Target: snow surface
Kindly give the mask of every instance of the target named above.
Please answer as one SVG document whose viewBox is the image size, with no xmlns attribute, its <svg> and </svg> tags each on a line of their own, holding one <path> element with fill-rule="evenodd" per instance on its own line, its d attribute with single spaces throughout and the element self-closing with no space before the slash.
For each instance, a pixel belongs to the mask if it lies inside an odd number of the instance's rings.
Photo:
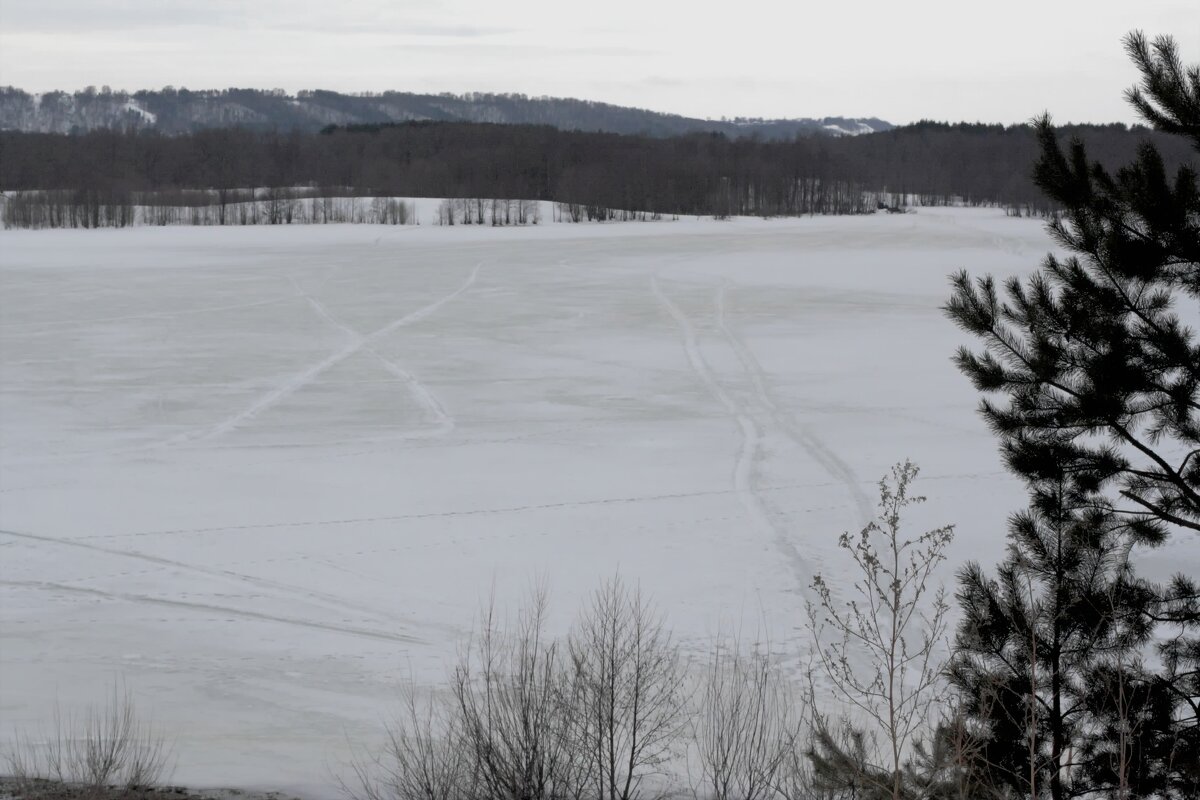
<svg viewBox="0 0 1200 800">
<path fill-rule="evenodd" d="M 837 124 L 826 124 L 822 127 L 827 131 L 836 135 L 843 136 L 854 136 L 877 132 L 871 126 L 863 122 L 855 122 L 853 128 L 847 128 Z"/>
<path fill-rule="evenodd" d="M 128 111 L 136 113 L 149 123 L 154 124 L 157 120 L 157 115 L 141 107 L 134 101 L 130 100 L 124 104 L 124 108 Z"/>
<path fill-rule="evenodd" d="M 805 659 L 804 588 L 818 570 L 840 581 L 836 534 L 862 526 L 872 511 L 878 477 L 906 456 L 924 468 L 918 488 L 931 499 L 911 520 L 913 531 L 950 521 L 959 526 L 944 578 L 969 557 L 991 564 L 1002 556 L 1006 515 L 1022 506 L 1021 488 L 1003 472 L 994 441 L 974 412 L 978 398 L 949 358 L 967 340 L 939 310 L 957 268 L 1002 276 L 1029 271 L 1051 246 L 1039 223 L 991 211 L 926 209 L 917 214 L 864 217 L 535 226 L 519 229 L 341 226 L 5 232 L 0 240 L 0 734 L 48 725 L 55 706 L 93 701 L 120 676 L 176 741 L 178 783 L 290 789 L 321 796 L 354 743 L 374 743 L 405 678 L 434 685 L 443 677 L 490 591 L 510 609 L 539 576 L 551 584 L 555 630 L 562 632 L 589 591 L 617 569 L 655 595 L 686 647 L 697 652 L 719 628 L 762 629 L 797 668 Z M 1195 542 L 1176 542 L 1141 561 L 1150 575 L 1200 569 Z"/>
</svg>

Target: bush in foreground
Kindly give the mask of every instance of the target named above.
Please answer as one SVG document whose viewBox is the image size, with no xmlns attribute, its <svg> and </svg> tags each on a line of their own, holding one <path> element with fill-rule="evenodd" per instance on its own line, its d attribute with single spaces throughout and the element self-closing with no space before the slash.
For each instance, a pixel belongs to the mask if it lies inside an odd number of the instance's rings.
<svg viewBox="0 0 1200 800">
<path fill-rule="evenodd" d="M 153 787 L 170 775 L 171 747 L 163 735 L 139 716 L 131 693 L 124 685 L 114 684 L 106 701 L 77 711 L 56 709 L 51 730 L 45 737 L 36 738 L 27 733 L 19 735 L 12 741 L 5 758 L 7 770 L 18 790 L 28 796 L 68 796 L 98 798 L 110 796 L 114 790 L 128 793 Z"/>
</svg>

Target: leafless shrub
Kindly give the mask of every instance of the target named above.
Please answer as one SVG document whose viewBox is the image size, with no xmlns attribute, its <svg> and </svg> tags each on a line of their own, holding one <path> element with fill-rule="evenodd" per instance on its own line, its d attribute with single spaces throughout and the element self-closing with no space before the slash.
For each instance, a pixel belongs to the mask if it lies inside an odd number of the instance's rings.
<svg viewBox="0 0 1200 800">
<path fill-rule="evenodd" d="M 90 706 L 79 712 L 65 712 L 56 707 L 51 733 L 41 742 L 26 734 L 19 734 L 13 741 L 5 758 L 10 772 L 19 782 L 46 780 L 79 785 L 94 791 L 114 787 L 130 790 L 154 786 L 167 776 L 172 751 L 165 738 L 148 723 L 139 718 L 132 695 L 124 685 L 114 684 L 110 696 L 104 704 Z"/>
<path fill-rule="evenodd" d="M 684 666 L 661 615 L 637 588 L 630 588 L 618 577 L 613 577 L 592 595 L 569 639 L 571 674 L 569 746 L 583 761 L 582 784 L 588 796 L 609 800 L 628 800 L 644 796 L 648 778 L 659 776 L 674 752 L 685 720 Z"/>
<path fill-rule="evenodd" d="M 692 788 L 697 800 L 761 800 L 778 795 L 781 786 L 799 778 L 803 765 L 796 760 L 799 717 L 795 709 L 793 693 L 780 674 L 768 648 L 760 646 L 744 653 L 736 639 L 730 642 L 717 642 L 700 679 L 692 725 L 692 745 L 699 767 L 700 786 Z"/>
<path fill-rule="evenodd" d="M 388 741 L 379 756 L 353 764 L 353 786 L 343 786 L 355 800 L 468 800 L 475 797 L 503 800 L 633 800 L 646 797 L 653 779 L 661 777 L 678 748 L 687 713 L 684 664 L 661 618 L 642 594 L 614 577 L 592 596 L 566 642 L 553 640 L 546 631 L 547 591 L 536 589 L 511 626 L 502 623 L 493 601 L 485 609 L 479 631 L 465 648 L 451 676 L 447 699 L 420 698 L 412 688 L 405 694 L 403 712 L 388 730 Z"/>
<path fill-rule="evenodd" d="M 411 683 L 404 692 L 402 709 L 387 729 L 387 742 L 380 753 L 352 764 L 353 781 L 349 784 L 342 780 L 342 788 L 353 800 L 468 800 L 476 796 L 474 769 L 459 729 L 456 710 L 450 701 L 431 692 L 422 694 Z"/>
<path fill-rule="evenodd" d="M 529 605 L 520 612 L 512 633 L 501 628 L 493 602 L 485 612 L 479 635 L 468 646 L 453 674 L 451 689 L 459 719 L 461 743 L 472 762 L 481 794 L 495 800 L 543 800 L 568 794 L 571 759 L 565 709 L 562 702 L 564 678 L 560 645 L 548 638 L 546 631 L 547 592 L 543 587 L 533 593 Z"/>
</svg>

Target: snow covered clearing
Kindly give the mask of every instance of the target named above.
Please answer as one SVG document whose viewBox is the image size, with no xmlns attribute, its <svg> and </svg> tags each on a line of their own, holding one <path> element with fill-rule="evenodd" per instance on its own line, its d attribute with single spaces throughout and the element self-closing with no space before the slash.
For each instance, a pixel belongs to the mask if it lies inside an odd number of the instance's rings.
<svg viewBox="0 0 1200 800">
<path fill-rule="evenodd" d="M 974 413 L 978 397 L 949 359 L 966 338 L 940 313 L 954 269 L 1005 276 L 1030 270 L 1051 246 L 1039 223 L 992 211 L 924 209 L 917 215 L 540 226 L 525 228 L 336 226 L 5 232 L 0 237 L 0 732 L 48 724 L 55 703 L 91 702 L 119 675 L 176 741 L 178 783 L 273 787 L 320 795 L 352 742 L 376 742 L 400 681 L 440 682 L 489 592 L 512 605 L 539 576 L 550 581 L 556 625 L 564 630 L 587 593 L 616 569 L 654 594 L 687 646 L 698 649 L 720 628 L 763 629 L 798 669 L 805 659 L 803 608 L 812 574 L 838 572 L 837 533 L 860 527 L 873 511 L 878 477 L 906 456 L 924 468 L 916 488 L 931 498 L 911 526 L 958 525 L 945 578 L 966 558 L 992 563 L 1002 555 L 1006 515 L 1022 506 L 1022 490 L 1002 469 L 994 440 Z M 1140 561 L 1150 575 L 1200 570 L 1196 543 L 1180 540 Z"/>
</svg>

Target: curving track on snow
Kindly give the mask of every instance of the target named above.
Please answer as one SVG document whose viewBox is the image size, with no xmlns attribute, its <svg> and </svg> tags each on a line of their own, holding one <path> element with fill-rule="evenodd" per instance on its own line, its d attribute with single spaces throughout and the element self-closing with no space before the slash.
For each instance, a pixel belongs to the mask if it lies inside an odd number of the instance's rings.
<svg viewBox="0 0 1200 800">
<path fill-rule="evenodd" d="M 694 328 L 684 312 L 663 292 L 656 275 L 651 280 L 651 288 L 659 304 L 672 318 L 680 332 L 689 365 L 713 398 L 719 402 L 736 422 L 741 433 L 741 444 L 733 472 L 732 482 L 740 500 L 752 522 L 764 533 L 771 537 L 777 548 L 786 559 L 799 584 L 802 593 L 807 594 L 813 577 L 810 566 L 785 531 L 773 522 L 763 501 L 756 491 L 754 477 L 757 466 L 762 459 L 762 434 L 753 416 L 734 399 L 720 384 L 703 354 Z"/>
<path fill-rule="evenodd" d="M 865 527 L 874 517 L 874 508 L 854 470 L 805 425 L 796 420 L 793 414 L 776 402 L 770 389 L 765 371 L 744 340 L 734 333 L 727 320 L 725 300 L 728 282 L 723 282 L 718 289 L 714 300 L 717 326 L 749 376 L 759 402 L 767 412 L 772 422 L 821 466 L 829 475 L 843 484 L 847 489 L 860 517 L 860 524 Z"/>
</svg>

